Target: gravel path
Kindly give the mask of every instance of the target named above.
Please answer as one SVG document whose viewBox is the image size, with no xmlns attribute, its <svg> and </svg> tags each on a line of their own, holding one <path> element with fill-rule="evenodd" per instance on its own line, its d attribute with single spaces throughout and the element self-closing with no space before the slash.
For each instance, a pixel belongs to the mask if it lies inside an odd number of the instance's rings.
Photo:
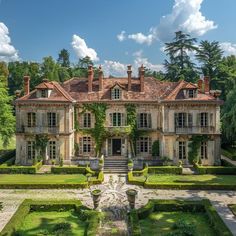
<svg viewBox="0 0 236 236">
<path fill-rule="evenodd" d="M 0 191 L 0 202 L 3 202 L 3 209 L 0 213 L 0 231 L 1 231 L 17 209 L 21 202 L 25 199 L 46 199 L 44 200 L 53 199 L 80 199 L 84 205 L 92 208 L 93 206 L 90 190 L 98 188 L 103 191 L 100 207 L 101 211 L 109 211 L 113 213 L 112 219 L 115 217 L 121 226 L 127 230 L 127 227 L 122 211 L 127 208 L 128 204 L 125 191 L 129 188 L 133 188 L 138 190 L 138 194 L 136 204 L 136 208 L 143 206 L 148 202 L 148 199 L 187 199 L 198 200 L 204 198 L 208 198 L 216 208 L 219 214 L 235 236 L 236 236 L 236 219 L 227 206 L 227 204 L 236 204 L 236 191 L 211 191 L 189 190 L 158 190 L 144 189 L 140 186 L 130 185 L 126 184 L 126 177 L 121 175 L 114 175 L 106 174 L 104 184 L 96 186 L 92 186 L 91 189 L 77 190 L 3 190 Z"/>
</svg>

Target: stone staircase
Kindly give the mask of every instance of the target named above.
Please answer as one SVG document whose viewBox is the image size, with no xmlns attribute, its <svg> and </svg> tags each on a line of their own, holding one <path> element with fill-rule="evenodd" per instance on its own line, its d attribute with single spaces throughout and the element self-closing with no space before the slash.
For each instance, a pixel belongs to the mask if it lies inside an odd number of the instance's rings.
<svg viewBox="0 0 236 236">
<path fill-rule="evenodd" d="M 123 157 L 117 156 L 119 157 L 112 157 L 104 158 L 104 173 L 127 173 L 128 171 L 128 159 Z"/>
</svg>

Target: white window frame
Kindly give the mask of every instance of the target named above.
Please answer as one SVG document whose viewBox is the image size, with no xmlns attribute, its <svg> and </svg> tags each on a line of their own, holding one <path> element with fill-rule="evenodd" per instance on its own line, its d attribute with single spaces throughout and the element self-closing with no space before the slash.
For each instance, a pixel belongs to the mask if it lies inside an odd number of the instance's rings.
<svg viewBox="0 0 236 236">
<path fill-rule="evenodd" d="M 139 139 L 137 141 L 136 145 L 136 149 L 138 154 L 144 153 L 147 154 L 147 153 L 150 154 L 151 152 L 152 142 L 150 137 L 139 137 Z"/>
<path fill-rule="evenodd" d="M 139 116 L 138 124 L 138 128 L 151 128 L 151 113 L 139 113 L 138 118 Z"/>
<path fill-rule="evenodd" d="M 30 112 L 28 113 L 27 114 L 27 127 L 35 127 L 36 125 L 36 113 L 34 112 Z"/>
<path fill-rule="evenodd" d="M 123 126 L 125 125 L 124 116 L 125 114 L 124 113 L 116 112 L 114 113 L 110 113 L 110 126 L 114 127 L 118 127 Z"/>
<path fill-rule="evenodd" d="M 186 141 L 179 141 L 178 144 L 178 154 L 179 160 L 186 160 L 187 158 L 187 146 Z"/>
<path fill-rule="evenodd" d="M 208 147 L 207 142 L 201 142 L 200 153 L 201 159 L 208 159 Z"/>
<path fill-rule="evenodd" d="M 207 127 L 209 123 L 208 117 L 208 113 L 204 112 L 203 112 L 201 113 L 200 114 L 200 123 L 201 127 Z"/>
<path fill-rule="evenodd" d="M 35 141 L 27 141 L 27 157 L 29 160 L 33 160 L 35 157 Z"/>
<path fill-rule="evenodd" d="M 84 113 L 83 116 L 83 127 L 86 128 L 91 128 L 91 113 Z"/>
<path fill-rule="evenodd" d="M 49 158 L 53 160 L 55 160 L 57 156 L 57 150 L 56 152 L 57 148 L 57 144 L 56 141 L 49 141 Z"/>
<path fill-rule="evenodd" d="M 113 100 L 120 100 L 121 98 L 122 93 L 121 89 L 116 87 L 117 88 L 113 88 L 111 94 L 112 101 Z"/>
</svg>

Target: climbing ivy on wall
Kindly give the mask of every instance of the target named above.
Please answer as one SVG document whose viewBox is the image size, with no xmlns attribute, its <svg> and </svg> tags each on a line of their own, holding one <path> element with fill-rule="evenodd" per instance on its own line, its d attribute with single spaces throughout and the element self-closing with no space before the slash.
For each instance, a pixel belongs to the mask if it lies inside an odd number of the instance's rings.
<svg viewBox="0 0 236 236">
<path fill-rule="evenodd" d="M 193 135 L 191 139 L 190 140 L 189 146 L 188 159 L 191 164 L 193 164 L 193 162 L 199 162 L 200 158 L 199 157 L 199 150 L 201 146 L 201 142 L 205 142 L 209 139 L 207 135 Z"/>
<path fill-rule="evenodd" d="M 49 140 L 49 139 L 48 135 L 44 134 L 39 134 L 35 135 L 35 149 L 39 151 L 42 158 L 45 158 L 45 155 L 47 144 Z"/>
<path fill-rule="evenodd" d="M 95 149 L 96 155 L 100 156 L 101 155 L 101 151 L 102 145 L 106 137 L 106 130 L 104 125 L 106 118 L 106 116 L 107 104 L 99 103 L 95 103 L 91 104 L 84 104 L 83 107 L 83 112 L 87 110 L 94 114 L 95 118 L 95 124 L 94 128 L 84 131 L 90 133 L 90 135 L 94 138 L 95 142 Z"/>
</svg>

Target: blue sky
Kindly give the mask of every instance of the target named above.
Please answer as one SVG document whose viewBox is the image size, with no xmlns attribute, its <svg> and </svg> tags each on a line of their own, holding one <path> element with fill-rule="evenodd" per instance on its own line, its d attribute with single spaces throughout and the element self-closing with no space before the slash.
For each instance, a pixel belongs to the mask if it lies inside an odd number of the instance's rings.
<svg viewBox="0 0 236 236">
<path fill-rule="evenodd" d="M 236 53 L 236 36 L 234 22 L 236 22 L 236 0 L 230 0 L 136 0 L 93 0 L 89 1 L 73 0 L 0 0 L 0 59 L 4 61 L 19 60 L 41 61 L 42 57 L 51 55 L 56 59 L 59 51 L 63 48 L 69 49 L 72 62 L 76 63 L 80 57 L 88 55 L 93 59 L 95 64 L 102 64 L 106 73 L 123 74 L 127 64 L 132 64 L 135 69 L 141 63 L 154 70 L 160 69 L 165 56 L 162 51 L 164 43 L 172 39 L 175 31 L 182 30 L 201 40 L 206 39 L 211 41 L 216 40 L 220 42 L 227 55 Z"/>
</svg>

